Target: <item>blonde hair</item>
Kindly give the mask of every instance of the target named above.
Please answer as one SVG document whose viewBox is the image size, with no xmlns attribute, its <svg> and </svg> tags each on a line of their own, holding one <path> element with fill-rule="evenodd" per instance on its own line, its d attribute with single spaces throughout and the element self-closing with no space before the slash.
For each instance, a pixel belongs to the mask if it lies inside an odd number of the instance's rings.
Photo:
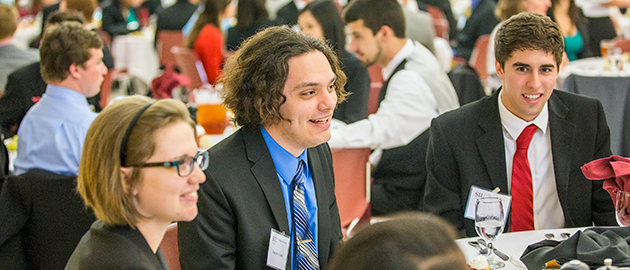
<svg viewBox="0 0 630 270">
<path fill-rule="evenodd" d="M 18 11 L 15 7 L 7 4 L 0 3 L 0 39 L 4 39 L 13 36 L 17 28 Z"/>
<path fill-rule="evenodd" d="M 196 137 L 195 126 L 185 105 L 180 101 L 169 99 L 155 101 L 147 97 L 137 96 L 125 98 L 106 107 L 96 118 L 87 132 L 80 164 L 77 182 L 77 190 L 85 202 L 86 206 L 92 208 L 96 217 L 108 225 L 128 225 L 134 227 L 140 215 L 135 206 L 132 193 L 133 188 L 137 186 L 141 177 L 141 168 L 133 168 L 130 178 L 124 178 L 121 169 L 120 152 L 123 137 L 132 120 L 140 110 L 149 104 L 153 103 L 147 110 L 142 113 L 131 129 L 124 154 L 128 164 L 140 164 L 152 156 L 155 150 L 154 133 L 161 128 L 179 122 L 189 123 Z"/>
</svg>

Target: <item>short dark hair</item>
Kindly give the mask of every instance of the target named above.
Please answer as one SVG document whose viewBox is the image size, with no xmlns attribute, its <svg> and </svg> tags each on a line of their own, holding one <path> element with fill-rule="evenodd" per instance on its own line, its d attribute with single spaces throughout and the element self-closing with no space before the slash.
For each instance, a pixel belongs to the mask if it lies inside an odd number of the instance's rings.
<svg viewBox="0 0 630 270">
<path fill-rule="evenodd" d="M 85 20 L 84 16 L 80 13 L 76 11 L 55 11 L 48 17 L 45 23 L 45 27 L 52 25 L 58 24 L 63 22 L 67 22 L 71 21 L 76 22 L 81 24 L 85 24 Z"/>
<path fill-rule="evenodd" d="M 276 124 L 284 119 L 280 113 L 280 107 L 286 100 L 283 90 L 289 71 L 289 59 L 311 52 L 317 51 L 322 52 L 327 59 L 336 78 L 335 84 L 338 103 L 342 102 L 347 94 L 344 89 L 346 77 L 340 67 L 336 55 L 329 47 L 318 40 L 296 32 L 286 26 L 269 27 L 246 40 L 236 52 L 226 62 L 223 74 L 219 80 L 223 85 L 222 93 L 225 105 L 233 111 L 235 123 L 242 126 L 257 127 Z"/>
<path fill-rule="evenodd" d="M 86 29 L 83 24 L 73 21 L 68 22 L 64 22 L 46 27 L 41 41 L 39 50 L 40 54 L 41 74 L 43 78 L 46 82 L 55 81 L 62 81 L 68 76 L 70 67 L 73 63 L 82 67 L 91 57 L 91 49 L 102 49 L 103 44 L 100 38 L 96 32 Z"/>
<path fill-rule="evenodd" d="M 331 259 L 328 269 L 332 270 L 349 269 L 363 270 L 374 269 L 389 269 L 394 270 L 411 269 L 434 270 L 468 270 L 465 258 L 455 241 L 456 233 L 452 226 L 438 216 L 422 213 L 403 213 L 395 216 L 390 220 L 372 225 L 360 231 L 354 236 L 344 243 L 340 247 Z"/>
<path fill-rule="evenodd" d="M 354 0 L 347 5 L 344 11 L 344 19 L 346 23 L 354 22 L 359 20 L 363 20 L 363 24 L 375 34 L 385 25 L 392 29 L 396 37 L 401 38 L 405 38 L 405 18 L 401 6 L 397 0 Z"/>
<path fill-rule="evenodd" d="M 516 51 L 531 50 L 540 50 L 553 55 L 558 68 L 561 64 L 564 50 L 564 41 L 562 33 L 557 23 L 553 22 L 549 17 L 538 14 L 524 12 L 513 16 L 503 23 L 497 31 L 495 39 L 495 58 L 503 68 L 505 63 Z"/>
</svg>

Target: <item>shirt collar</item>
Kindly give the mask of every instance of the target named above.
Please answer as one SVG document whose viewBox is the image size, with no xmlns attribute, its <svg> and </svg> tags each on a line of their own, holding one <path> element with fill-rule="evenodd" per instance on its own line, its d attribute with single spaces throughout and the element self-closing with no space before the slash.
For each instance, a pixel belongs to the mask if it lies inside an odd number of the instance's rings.
<svg viewBox="0 0 630 270">
<path fill-rule="evenodd" d="M 521 133 L 525 128 L 531 124 L 535 124 L 545 135 L 548 125 L 549 114 L 548 109 L 548 102 L 546 102 L 540 114 L 531 122 L 527 122 L 519 118 L 515 115 L 510 112 L 504 105 L 501 100 L 502 90 L 499 94 L 498 100 L 499 112 L 501 120 L 501 124 L 510 136 L 515 140 L 516 140 Z"/>
<path fill-rule="evenodd" d="M 298 10 L 302 10 L 307 4 L 305 1 L 299 0 L 294 0 L 294 2 Z"/>
<path fill-rule="evenodd" d="M 398 65 L 406 58 L 414 52 L 415 46 L 411 40 L 407 39 L 405 44 L 392 59 L 387 65 L 386 67 L 382 68 L 382 74 L 384 79 L 387 80 L 391 76 Z"/>
<path fill-rule="evenodd" d="M 276 142 L 271 136 L 265 129 L 264 127 L 261 127 L 262 134 L 275 166 L 276 171 L 284 182 L 290 185 L 297 170 L 299 160 L 304 160 L 306 168 L 308 168 L 307 150 L 305 149 L 299 157 L 295 157 Z"/>
<path fill-rule="evenodd" d="M 43 96 L 45 96 L 56 99 L 61 99 L 69 102 L 70 104 L 85 105 L 85 107 L 89 108 L 89 105 L 85 96 L 78 92 L 74 90 L 67 88 L 59 86 L 48 84 L 45 92 Z"/>
</svg>

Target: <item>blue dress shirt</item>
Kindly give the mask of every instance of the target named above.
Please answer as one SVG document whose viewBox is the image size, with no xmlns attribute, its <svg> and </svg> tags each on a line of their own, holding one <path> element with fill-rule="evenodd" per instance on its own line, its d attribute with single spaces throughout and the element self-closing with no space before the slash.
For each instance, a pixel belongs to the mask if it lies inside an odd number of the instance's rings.
<svg viewBox="0 0 630 270">
<path fill-rule="evenodd" d="M 315 247 L 318 247 L 318 235 L 317 204 L 314 185 L 311 172 L 308 165 L 307 150 L 305 149 L 303 153 L 297 158 L 295 157 L 276 142 L 263 127 L 261 129 L 262 135 L 273 160 L 283 193 L 287 216 L 289 223 L 291 239 L 290 254 L 294 253 L 294 245 L 293 224 L 291 215 L 292 207 L 291 195 L 292 196 L 291 184 L 297 170 L 299 160 L 305 161 L 305 180 L 304 184 L 305 192 L 305 201 L 309 217 L 309 224 L 313 237 Z M 297 269 L 297 262 L 292 260 L 292 269 Z M 293 256 L 288 257 L 293 258 Z"/>
<path fill-rule="evenodd" d="M 73 90 L 53 85 L 48 85 L 42 98 L 33 106 L 29 110 L 22 121 L 18 133 L 17 157 L 14 163 L 15 167 L 15 173 L 19 175 L 31 169 L 38 168 L 65 175 L 77 175 L 83 145 L 87 131 L 97 114 L 91 111 L 85 96 Z"/>
</svg>

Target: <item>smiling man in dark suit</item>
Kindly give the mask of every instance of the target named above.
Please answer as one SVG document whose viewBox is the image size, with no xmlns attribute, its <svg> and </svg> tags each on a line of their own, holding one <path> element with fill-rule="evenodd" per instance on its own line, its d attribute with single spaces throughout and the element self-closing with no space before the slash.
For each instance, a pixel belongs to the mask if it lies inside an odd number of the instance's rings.
<svg viewBox="0 0 630 270">
<path fill-rule="evenodd" d="M 227 62 L 222 82 L 226 106 L 234 111 L 234 121 L 243 127 L 210 149 L 211 160 L 206 173 L 207 180 L 199 190 L 199 215 L 191 223 L 179 223 L 178 236 L 181 265 L 183 269 L 272 269 L 323 269 L 342 237 L 335 195 L 331 153 L 327 143 L 330 137 L 329 128 L 334 109 L 346 96 L 343 89 L 346 79 L 331 49 L 317 40 L 295 32 L 286 27 L 270 27 L 250 38 Z M 293 218 L 302 217 L 301 221 Z"/>
<path fill-rule="evenodd" d="M 615 224 L 613 204 L 607 193 L 603 190 L 601 181 L 588 181 L 581 173 L 580 166 L 592 160 L 610 155 L 610 135 L 601 103 L 597 100 L 553 89 L 562 59 L 564 44 L 558 25 L 546 17 L 529 13 L 522 13 L 507 20 L 497 32 L 495 44 L 496 67 L 497 73 L 503 80 L 503 86 L 494 94 L 456 110 L 444 114 L 432 121 L 427 156 L 428 175 L 425 198 L 425 209 L 445 218 L 468 236 L 475 236 L 474 220 L 464 218 L 464 212 L 468 203 L 473 203 L 468 198 L 472 186 L 493 190 L 497 187 L 504 193 L 512 195 L 511 209 L 506 231 L 526 230 Z"/>
</svg>

